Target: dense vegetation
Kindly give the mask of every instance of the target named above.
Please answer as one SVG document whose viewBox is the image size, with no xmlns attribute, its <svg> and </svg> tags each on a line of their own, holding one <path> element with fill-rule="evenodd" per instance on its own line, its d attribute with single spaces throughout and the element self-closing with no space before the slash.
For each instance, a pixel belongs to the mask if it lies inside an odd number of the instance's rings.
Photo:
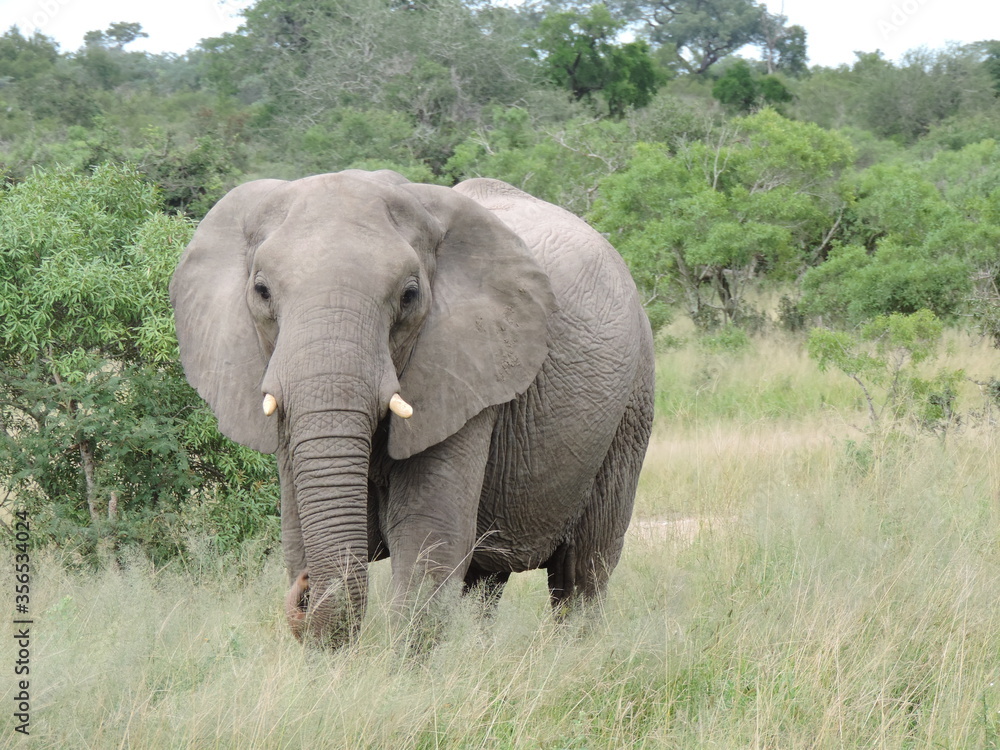
<svg viewBox="0 0 1000 750">
<path fill-rule="evenodd" d="M 473 176 L 499 177 L 585 217 L 606 234 L 630 264 L 655 328 L 690 318 L 701 335 L 821 325 L 844 330 L 861 347 L 869 321 L 932 314 L 933 321 L 974 325 L 1000 341 L 997 300 L 1000 230 L 1000 42 L 915 51 L 896 64 L 871 51 L 838 68 L 809 67 L 807 33 L 753 0 L 618 0 L 606 4 L 548 3 L 510 7 L 481 0 L 257 0 L 237 32 L 206 40 L 181 56 L 129 51 L 144 32 L 128 20 L 90 33 L 78 50 L 60 50 L 51 39 L 10 29 L 0 37 L 0 156 L 5 182 L 0 199 L 0 498 L 29 505 L 40 539 L 69 544 L 86 559 L 137 544 L 161 562 L 185 550 L 192 534 L 207 534 L 222 551 L 274 531 L 274 463 L 225 441 L 179 371 L 165 284 L 194 224 L 230 186 L 261 175 L 287 178 L 354 167 L 394 169 L 413 179 L 448 184 Z M 947 399 L 948 379 L 929 379 L 925 398 Z M 831 368 L 845 363 L 840 357 L 815 350 Z"/>
<path fill-rule="evenodd" d="M 22 511 L 32 527 L 33 738 L 39 746 L 302 747 L 322 737 L 337 747 L 997 747 L 1000 742 L 1000 525 L 1000 416 L 1000 41 L 915 51 L 894 63 L 871 51 L 838 68 L 809 67 L 807 32 L 752 0 L 620 0 L 504 6 L 487 0 L 257 0 L 240 29 L 175 56 L 129 51 L 144 30 L 127 20 L 90 33 L 77 51 L 11 28 L 0 38 L 0 526 Z M 274 462 L 225 439 L 181 373 L 166 284 L 196 221 L 235 183 L 262 176 L 286 178 L 353 167 L 394 169 L 413 179 L 448 185 L 472 176 L 498 177 L 583 216 L 606 234 L 630 265 L 657 333 L 657 421 L 622 562 L 603 611 L 558 627 L 548 616 L 543 576 L 516 576 L 491 621 L 462 603 L 434 649 L 404 660 L 406 630 L 390 626 L 385 562 L 374 565 L 372 609 L 358 642 L 332 655 L 301 650 L 283 623 Z M 8 710 L 0 734 L 13 732 Z"/>
</svg>

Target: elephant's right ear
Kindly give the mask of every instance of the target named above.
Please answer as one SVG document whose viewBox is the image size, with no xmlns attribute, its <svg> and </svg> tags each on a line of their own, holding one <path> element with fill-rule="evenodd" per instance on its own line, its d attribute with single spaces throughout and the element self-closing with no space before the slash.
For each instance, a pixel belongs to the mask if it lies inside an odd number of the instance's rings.
<svg viewBox="0 0 1000 750">
<path fill-rule="evenodd" d="M 188 381 L 209 404 L 217 417 L 220 431 L 237 442 L 265 453 L 275 453 L 278 444 L 276 419 L 268 419 L 262 411 L 260 385 L 267 364 L 245 297 L 250 269 L 250 256 L 256 243 L 253 228 L 260 225 L 258 206 L 266 195 L 285 182 L 280 180 L 258 180 L 241 185 L 224 196 L 202 220 L 181 259 L 170 283 L 170 298 L 174 308 L 181 359 Z"/>
</svg>

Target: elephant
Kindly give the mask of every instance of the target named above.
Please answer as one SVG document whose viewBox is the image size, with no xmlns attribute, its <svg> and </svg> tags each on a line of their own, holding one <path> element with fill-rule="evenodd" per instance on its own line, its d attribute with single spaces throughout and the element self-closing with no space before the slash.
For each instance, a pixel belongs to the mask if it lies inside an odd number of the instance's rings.
<svg viewBox="0 0 1000 750">
<path fill-rule="evenodd" d="M 237 186 L 219 200 L 199 224 L 172 277 L 170 290 L 182 363 L 187 379 L 214 411 L 221 433 L 248 447 L 276 455 L 280 487 L 281 542 L 290 586 L 285 605 L 290 628 L 301 639 L 336 646 L 354 637 L 366 607 L 369 563 L 388 557 L 391 564 L 391 599 L 404 608 L 429 589 L 475 590 L 496 600 L 512 572 L 545 568 L 551 602 L 558 613 L 579 600 L 600 599 L 622 550 L 653 418 L 654 356 L 650 326 L 627 267 L 612 246 L 583 220 L 501 181 L 476 177 L 451 187 L 410 182 L 395 172 L 350 170 L 289 180 L 260 179 Z"/>
</svg>

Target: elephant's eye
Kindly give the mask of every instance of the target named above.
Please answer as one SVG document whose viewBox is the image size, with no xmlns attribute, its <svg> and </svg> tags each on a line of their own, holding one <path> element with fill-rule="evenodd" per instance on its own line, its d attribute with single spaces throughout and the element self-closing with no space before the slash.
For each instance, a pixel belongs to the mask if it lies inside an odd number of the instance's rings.
<svg viewBox="0 0 1000 750">
<path fill-rule="evenodd" d="M 419 297 L 419 288 L 415 286 L 411 286 L 406 288 L 401 296 L 400 301 L 401 308 L 405 310 L 414 304 Z"/>
<path fill-rule="evenodd" d="M 266 301 L 271 298 L 271 294 L 269 288 L 264 284 L 258 281 L 254 286 L 254 291 L 258 294 L 260 298 Z"/>
</svg>

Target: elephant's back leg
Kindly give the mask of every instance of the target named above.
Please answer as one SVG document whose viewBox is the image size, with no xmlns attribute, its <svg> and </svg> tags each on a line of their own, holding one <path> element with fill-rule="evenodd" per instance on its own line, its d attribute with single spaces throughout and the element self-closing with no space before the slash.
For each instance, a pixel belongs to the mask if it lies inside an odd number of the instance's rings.
<svg viewBox="0 0 1000 750">
<path fill-rule="evenodd" d="M 630 521 L 640 472 L 651 432 L 653 416 L 653 378 L 651 364 L 648 370 L 641 372 L 613 440 L 596 476 L 584 511 L 567 536 L 544 566 L 547 570 L 550 595 L 553 607 L 558 610 L 568 600 L 577 596 L 592 598 L 603 593 L 611 573 L 619 561 L 626 531 Z"/>
</svg>

